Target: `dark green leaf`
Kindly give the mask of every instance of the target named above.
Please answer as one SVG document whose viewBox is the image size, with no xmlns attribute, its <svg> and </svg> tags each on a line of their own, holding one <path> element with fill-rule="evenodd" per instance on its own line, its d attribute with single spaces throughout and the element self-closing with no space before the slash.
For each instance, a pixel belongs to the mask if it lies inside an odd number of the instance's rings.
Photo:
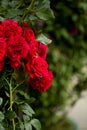
<svg viewBox="0 0 87 130">
<path fill-rule="evenodd" d="M 11 8 L 14 8 L 21 3 L 18 2 L 21 2 L 17 0 L 13 0 L 9 2 L 9 4 Z"/>
<path fill-rule="evenodd" d="M 30 123 L 31 123 L 33 127 L 37 130 L 40 130 L 41 129 L 41 125 L 38 119 L 32 119 Z"/>
<path fill-rule="evenodd" d="M 35 1 L 35 5 L 36 9 L 40 10 L 41 9 L 51 8 L 50 7 L 50 0 L 37 0 L 39 1 Z"/>
<path fill-rule="evenodd" d="M 6 17 L 13 18 L 17 16 L 22 15 L 23 12 L 21 10 L 17 9 L 9 9 L 7 13 Z"/>
<path fill-rule="evenodd" d="M 18 93 L 26 99 L 30 99 L 29 95 L 23 91 L 22 90 L 18 90 L 17 93 Z"/>
<path fill-rule="evenodd" d="M 16 100 L 15 100 L 17 104 L 23 104 L 23 102 L 30 103 L 34 102 L 35 100 L 35 98 L 31 97 L 30 99 L 30 96 L 28 94 L 21 90 L 16 91 L 17 93 Z"/>
<path fill-rule="evenodd" d="M 53 41 L 49 39 L 45 36 L 46 35 L 41 34 L 37 36 L 37 41 L 42 42 L 44 44 L 49 44 Z"/>
</svg>

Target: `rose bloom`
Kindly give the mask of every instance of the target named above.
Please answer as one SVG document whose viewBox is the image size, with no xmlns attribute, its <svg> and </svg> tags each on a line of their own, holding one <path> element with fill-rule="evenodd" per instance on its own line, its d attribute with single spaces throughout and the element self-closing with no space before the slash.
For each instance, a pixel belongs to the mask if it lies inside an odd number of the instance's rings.
<svg viewBox="0 0 87 130">
<path fill-rule="evenodd" d="M 2 22 L 2 25 L 4 29 L 4 34 L 6 38 L 8 38 L 12 36 L 18 35 L 22 35 L 22 29 L 19 25 L 18 27 L 18 23 L 10 19 L 8 20 L 6 20 Z"/>
<path fill-rule="evenodd" d="M 6 43 L 4 38 L 0 38 L 0 71 L 2 71 L 4 66 L 4 59 L 6 52 Z"/>
<path fill-rule="evenodd" d="M 19 35 L 15 36 L 10 37 L 7 43 L 7 56 L 10 60 L 11 66 L 13 68 L 18 67 L 20 65 L 20 61 L 21 59 L 25 59 L 27 56 L 29 50 L 29 46 L 23 37 Z"/>
<path fill-rule="evenodd" d="M 0 37 L 4 37 L 4 30 L 2 24 L 0 24 Z"/>
<path fill-rule="evenodd" d="M 6 43 L 4 38 L 0 38 L 0 61 L 4 60 L 4 59 L 6 52 Z"/>
<path fill-rule="evenodd" d="M 23 35 L 24 39 L 25 38 L 28 43 L 29 43 L 34 40 L 35 40 L 35 36 L 33 30 L 30 28 L 26 28 L 25 30 L 24 28 Z"/>
<path fill-rule="evenodd" d="M 40 92 L 45 92 L 48 88 L 49 90 L 49 86 L 50 87 L 52 83 L 53 75 L 51 71 L 48 71 L 48 75 L 44 77 L 38 78 L 31 78 L 30 77 L 29 82 L 33 89 L 38 90 Z"/>
<path fill-rule="evenodd" d="M 37 57 L 38 52 L 37 54 L 38 47 L 38 43 L 35 39 L 34 41 L 31 41 L 29 45 L 30 49 L 29 53 L 31 58 L 32 59 L 36 57 Z"/>
<path fill-rule="evenodd" d="M 43 58 L 46 59 L 47 52 L 48 48 L 48 46 L 42 43 L 39 43 L 38 48 L 38 55 Z"/>
<path fill-rule="evenodd" d="M 48 71 L 47 68 L 48 70 L 48 65 L 46 61 L 42 58 L 38 56 L 38 57 L 32 59 L 32 61 L 27 63 L 25 66 L 25 68 L 28 72 L 29 76 L 32 78 L 36 77 L 40 77 L 48 75 Z"/>
<path fill-rule="evenodd" d="M 29 60 L 34 58 L 38 56 L 39 56 L 44 59 L 46 59 L 47 52 L 48 48 L 48 46 L 42 43 L 40 43 L 35 40 L 34 40 L 30 42 L 29 45 L 30 49 L 28 59 L 27 57 L 27 61 L 29 58 Z"/>
</svg>

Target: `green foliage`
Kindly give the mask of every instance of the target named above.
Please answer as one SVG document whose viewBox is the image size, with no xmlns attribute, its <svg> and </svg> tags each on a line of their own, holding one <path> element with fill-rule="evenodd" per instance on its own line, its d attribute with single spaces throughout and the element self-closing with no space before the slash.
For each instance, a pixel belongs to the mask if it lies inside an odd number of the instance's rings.
<svg viewBox="0 0 87 130">
<path fill-rule="evenodd" d="M 40 130 L 41 128 L 41 126 L 39 120 L 33 118 L 32 120 L 32 115 L 35 114 L 35 113 L 31 107 L 27 104 L 25 104 L 27 103 L 23 104 L 20 106 L 19 106 L 21 111 L 24 113 L 23 118 L 23 122 L 24 123 L 20 122 L 20 126 L 21 130 L 32 130 L 33 126 L 36 130 Z"/>
<path fill-rule="evenodd" d="M 34 119 L 32 119 L 30 123 L 31 123 L 33 127 L 37 130 L 40 130 L 41 129 L 41 125 L 39 121 L 40 120 Z"/>
<path fill-rule="evenodd" d="M 19 20 L 32 21 L 33 18 L 34 21 L 39 18 L 40 19 L 45 20 L 49 20 L 49 18 L 53 18 L 54 16 L 52 10 L 50 8 L 50 1 L 48 0 L 49 1 L 44 0 L 40 1 L 41 0 L 34 1 L 36 0 L 31 0 L 25 1 L 21 0 L 19 1 L 15 0 L 9 1 L 11 0 L 1 0 L 0 5 L 1 10 L 0 11 L 1 19 L 5 18 L 6 19 L 11 18 L 15 20 Z M 3 15 L 2 13 L 3 10 Z"/>
<path fill-rule="evenodd" d="M 1 109 L 0 114 L 0 129 L 3 130 L 7 130 L 11 129 L 16 130 L 32 130 L 33 128 L 33 126 L 36 130 L 40 130 L 41 128 L 41 126 L 39 120 L 38 120 L 34 118 L 33 117 L 33 116 L 35 113 L 33 109 L 31 108 L 29 104 L 33 102 L 34 100 L 34 98 L 30 98 L 30 97 L 25 90 L 25 92 L 22 90 L 25 89 L 29 86 L 26 85 L 25 79 L 23 83 L 17 82 L 17 84 L 13 83 L 18 79 L 15 78 L 18 78 L 14 76 L 14 74 L 13 72 L 10 80 L 7 80 L 4 76 L 3 78 L 5 83 L 6 81 L 6 88 L 10 88 L 8 89 L 6 89 L 5 96 L 0 98 L 0 105 Z M 20 90 L 20 86 L 22 87 Z M 2 89 L 4 89 L 3 86 Z M 3 75 L 6 76 L 8 75 Z M 7 101 L 6 99 L 7 96 Z M 3 111 L 4 109 L 4 113 Z M 34 124 L 35 122 L 35 126 Z"/>
<path fill-rule="evenodd" d="M 31 115 L 35 113 L 34 112 L 32 108 L 27 104 L 24 104 L 20 106 L 20 109 L 27 115 L 31 117 L 33 116 Z"/>
</svg>

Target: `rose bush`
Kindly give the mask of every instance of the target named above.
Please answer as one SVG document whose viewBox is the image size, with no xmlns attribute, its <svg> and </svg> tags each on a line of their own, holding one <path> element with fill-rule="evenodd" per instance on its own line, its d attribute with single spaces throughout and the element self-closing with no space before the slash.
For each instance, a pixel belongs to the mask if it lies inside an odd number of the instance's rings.
<svg viewBox="0 0 87 130">
<path fill-rule="evenodd" d="M 6 61 L 4 60 L 7 59 L 7 63 L 5 64 L 9 64 L 14 69 L 21 66 L 23 62 L 25 70 L 29 72 L 28 73 L 33 82 L 34 78 L 37 83 L 36 79 L 37 79 L 39 83 L 37 84 L 40 84 L 40 82 L 44 77 L 44 83 L 45 81 L 45 77 L 47 77 L 49 72 L 48 69 L 48 65 L 45 59 L 43 58 L 42 57 L 46 57 L 46 55 L 47 47 L 41 43 L 37 42 L 35 38 L 35 35 L 33 31 L 30 27 L 25 27 L 25 29 L 22 29 L 22 27 L 18 25 L 18 23 L 10 19 L 1 22 L 1 25 L 3 29 L 3 35 L 4 36 L 0 37 L 0 45 L 4 45 L 2 46 L 1 47 L 1 54 L 0 58 L 2 62 L 1 61 L 0 67 L 1 65 L 1 72 L 4 68 L 4 64 L 1 63 Z M 48 81 L 48 82 L 52 80 L 52 77 L 54 76 L 50 76 L 51 79 L 49 80 Z M 37 85 L 36 89 L 38 89 L 39 86 Z M 32 45 L 35 49 L 33 50 Z M 45 90 L 46 92 L 46 89 L 49 87 L 46 87 Z M 49 78 L 46 78 L 46 83 L 47 81 L 47 79 Z M 44 91 L 44 88 L 41 90 Z M 32 49 L 33 51 L 34 53 L 32 53 Z M 31 81 L 31 85 L 32 87 L 32 83 Z M 40 49 L 41 47 L 41 51 Z M 40 56 L 41 53 L 41 57 Z M 49 84 L 51 84 L 50 82 Z M 39 90 L 40 92 L 40 89 Z"/>
<path fill-rule="evenodd" d="M 4 83 L 3 83 L 1 91 L 3 90 L 4 94 L 5 97 L 1 96 L 0 101 L 1 99 L 1 104 L 2 104 L 0 113 L 2 117 L 1 121 L 2 125 L 0 123 L 0 129 L 4 130 L 9 128 L 11 130 L 19 129 L 23 130 L 26 129 L 26 130 L 33 126 L 37 129 L 40 129 L 40 124 L 38 120 L 36 119 L 32 119 L 31 121 L 31 118 L 34 113 L 32 109 L 28 104 L 31 100 L 26 91 L 24 92 L 21 87 L 21 89 L 17 89 L 24 83 L 27 83 L 27 87 L 29 87 L 28 83 L 34 89 L 39 91 L 40 92 L 44 92 L 50 87 L 52 83 L 53 75 L 52 71 L 49 71 L 48 66 L 48 62 L 47 64 L 46 58 L 48 46 L 42 43 L 37 41 L 36 38 L 34 31 L 30 27 L 27 22 L 23 23 L 17 22 L 11 19 L 6 19 L 8 20 L 1 21 L 0 24 L 2 30 L 2 34 L 0 36 L 0 67 L 1 79 L 5 81 L 6 82 L 6 86 L 4 88 Z M 29 126 L 26 127 L 25 121 L 27 121 L 27 122 Z M 23 123 L 21 127 L 22 120 L 24 120 L 24 125 Z M 20 97 L 21 96 L 25 99 L 21 99 Z M 20 71 L 22 75 L 19 74 L 19 70 Z M 10 124 L 10 128 L 8 124 L 8 122 Z M 11 72 L 6 72 L 9 70 Z M 30 101 L 25 101 L 25 100 L 29 100 Z M 19 106 L 20 108 L 20 113 L 19 110 Z M 6 97 L 8 98 L 6 101 Z M 23 78 L 20 77 L 24 76 L 23 77 Z M 26 87 L 23 88 L 26 89 Z M 6 124 L 3 123 L 7 122 L 6 123 Z M 36 125 L 33 124 L 37 123 L 36 124 Z M 3 104 L 2 102 L 3 99 Z"/>
<path fill-rule="evenodd" d="M 41 129 L 41 126 L 39 120 L 34 117 L 35 112 L 34 111 L 31 107 L 31 102 L 32 104 L 35 100 L 34 96 L 30 98 L 30 89 L 33 89 L 33 94 L 35 93 L 44 92 L 49 89 L 52 83 L 53 75 L 52 71 L 49 70 L 49 66 L 46 60 L 48 48 L 47 44 L 51 43 L 51 40 L 47 38 L 43 33 L 42 35 L 42 31 L 38 31 L 35 27 L 35 22 L 37 22 L 37 19 L 47 20 L 50 18 L 54 18 L 53 12 L 52 11 L 50 7 L 50 0 L 41 0 L 43 1 L 37 0 L 38 1 L 32 0 L 25 1 L 21 0 L 19 1 L 17 0 L 1 0 L 0 3 L 0 130 L 30 130 L 34 129 L 39 130 Z"/>
</svg>

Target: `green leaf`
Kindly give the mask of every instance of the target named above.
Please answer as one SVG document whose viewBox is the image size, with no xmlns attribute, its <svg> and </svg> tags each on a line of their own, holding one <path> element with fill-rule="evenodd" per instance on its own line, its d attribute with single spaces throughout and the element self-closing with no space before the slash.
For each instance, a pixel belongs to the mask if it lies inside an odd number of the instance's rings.
<svg viewBox="0 0 87 130">
<path fill-rule="evenodd" d="M 38 119 L 32 119 L 30 123 L 31 123 L 33 127 L 37 130 L 40 130 L 41 129 L 41 125 Z"/>
<path fill-rule="evenodd" d="M 28 94 L 21 90 L 17 90 L 17 92 L 16 90 L 17 94 L 15 102 L 18 104 L 23 104 L 23 102 L 31 103 L 35 101 L 35 98 L 31 97 L 30 99 L 30 96 Z"/>
<path fill-rule="evenodd" d="M 0 123 L 3 119 L 4 121 L 4 115 L 0 110 Z"/>
<path fill-rule="evenodd" d="M 42 9 L 37 11 L 36 14 L 37 17 L 42 20 L 48 20 L 52 18 L 55 18 L 53 12 L 50 8 L 48 9 L 49 8 L 45 9 Z"/>
<path fill-rule="evenodd" d="M 31 21 L 35 21 L 39 19 L 35 16 L 31 14 L 30 14 L 28 15 L 27 15 L 26 19 Z"/>
<path fill-rule="evenodd" d="M 35 1 L 35 4 L 34 2 L 36 9 L 40 10 L 41 9 L 50 8 L 50 0 L 37 0 L 39 1 Z"/>
<path fill-rule="evenodd" d="M 28 123 L 23 124 L 25 125 L 25 130 L 32 130 L 32 125 Z"/>
<path fill-rule="evenodd" d="M 24 130 L 24 124 L 19 118 L 19 125 L 21 130 Z"/>
<path fill-rule="evenodd" d="M 26 99 L 30 99 L 29 95 L 23 91 L 22 90 L 18 90 L 17 93 L 18 93 Z"/>
<path fill-rule="evenodd" d="M 42 20 L 49 20 L 50 18 L 54 18 L 54 14 L 50 7 L 50 0 L 37 0 L 39 1 L 35 1 L 35 8 L 34 6 L 35 13 L 38 18 Z"/>
<path fill-rule="evenodd" d="M 31 107 L 26 103 L 22 105 L 20 105 L 20 108 L 26 115 L 31 116 L 33 115 L 31 114 L 35 114 L 35 113 Z"/>
<path fill-rule="evenodd" d="M 9 1 L 9 4 L 11 8 L 14 8 L 21 3 L 18 3 L 21 1 L 15 0 L 11 0 L 13 1 Z"/>
<path fill-rule="evenodd" d="M 49 39 L 45 36 L 46 35 L 41 34 L 37 36 L 37 41 L 42 42 L 44 44 L 49 44 L 53 41 Z"/>
<path fill-rule="evenodd" d="M 1 106 L 3 102 L 3 98 L 0 97 L 0 104 Z"/>
<path fill-rule="evenodd" d="M 5 8 L 8 6 L 8 1 L 7 0 L 3 0 L 2 2 L 1 0 L 1 6 Z"/>
<path fill-rule="evenodd" d="M 30 117 L 27 115 L 23 115 L 24 124 L 25 130 L 32 130 L 32 127 L 30 123 Z"/>
<path fill-rule="evenodd" d="M 5 91 L 6 96 L 9 97 L 10 97 L 9 93 Z"/>
<path fill-rule="evenodd" d="M 22 15 L 23 12 L 18 9 L 9 9 L 7 13 L 6 17 L 13 18 L 17 16 Z"/>
<path fill-rule="evenodd" d="M 27 115 L 23 115 L 23 118 L 24 122 L 29 122 L 30 121 L 30 117 Z"/>
</svg>

